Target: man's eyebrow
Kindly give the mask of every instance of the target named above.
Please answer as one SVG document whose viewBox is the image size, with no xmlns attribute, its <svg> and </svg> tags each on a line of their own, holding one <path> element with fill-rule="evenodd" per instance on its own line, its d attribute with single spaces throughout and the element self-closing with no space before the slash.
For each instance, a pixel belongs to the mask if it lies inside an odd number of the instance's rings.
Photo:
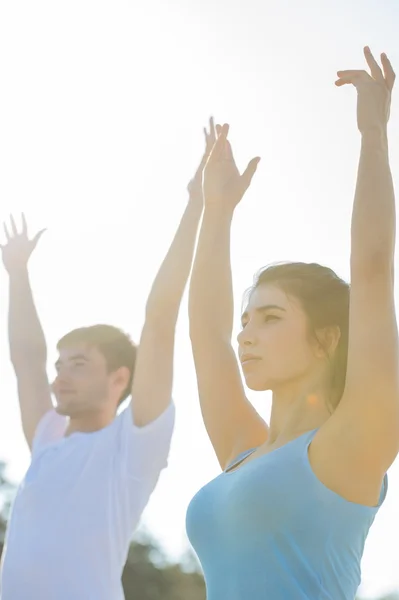
<svg viewBox="0 0 399 600">
<path fill-rule="evenodd" d="M 89 362 L 90 359 L 84 354 L 80 353 L 81 354 L 76 354 L 69 357 L 68 357 L 67 361 L 82 360 L 86 362 Z M 55 364 L 56 367 L 61 365 L 63 361 L 60 359 L 58 359 Z"/>
<path fill-rule="evenodd" d="M 257 307 L 256 306 L 255 312 L 260 313 L 262 313 L 266 312 L 270 310 L 279 310 L 285 312 L 286 312 L 286 309 L 278 305 L 274 304 L 267 304 Z M 248 311 L 245 311 L 242 315 L 241 320 L 242 322 L 246 319 L 248 318 Z"/>
</svg>

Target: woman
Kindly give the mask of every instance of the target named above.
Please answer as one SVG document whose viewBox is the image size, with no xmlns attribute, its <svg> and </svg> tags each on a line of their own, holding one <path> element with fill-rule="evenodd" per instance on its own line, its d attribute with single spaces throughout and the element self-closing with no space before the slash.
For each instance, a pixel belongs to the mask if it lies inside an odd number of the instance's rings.
<svg viewBox="0 0 399 600">
<path fill-rule="evenodd" d="M 190 329 L 203 417 L 223 473 L 200 491 L 191 502 L 187 516 L 187 531 L 204 569 L 209 600 L 287 600 L 306 599 L 353 600 L 360 581 L 360 565 L 365 539 L 387 491 L 386 473 L 399 451 L 399 418 L 398 335 L 395 315 L 393 275 L 395 232 L 394 193 L 388 158 L 387 130 L 391 93 L 395 76 L 387 56 L 382 55 L 382 70 L 367 47 L 364 53 L 372 75 L 364 71 L 339 71 L 337 85 L 354 84 L 358 93 L 357 117 L 361 138 L 361 152 L 351 231 L 351 288 L 329 269 L 316 264 L 295 263 L 272 266 L 261 271 L 251 289 L 238 339 L 239 356 L 247 386 L 256 391 L 273 390 L 270 428 L 263 422 L 246 398 L 231 343 L 233 309 L 229 246 L 233 211 L 249 186 L 260 159 L 252 160 L 241 177 L 232 157 L 227 124 L 218 130 L 219 136 L 205 170 L 203 184 L 205 209 L 190 288 Z"/>
</svg>

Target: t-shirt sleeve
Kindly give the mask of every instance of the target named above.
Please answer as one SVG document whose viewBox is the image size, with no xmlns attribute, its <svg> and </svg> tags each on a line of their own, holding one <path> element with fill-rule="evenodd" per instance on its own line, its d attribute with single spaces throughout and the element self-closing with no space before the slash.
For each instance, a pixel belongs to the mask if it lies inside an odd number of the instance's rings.
<svg viewBox="0 0 399 600">
<path fill-rule="evenodd" d="M 156 419 L 144 427 L 135 426 L 131 405 L 124 409 L 117 418 L 118 422 L 120 456 L 127 476 L 137 480 L 157 480 L 161 471 L 167 467 L 168 459 L 175 420 L 175 408 L 172 401 L 166 410 Z"/>
<path fill-rule="evenodd" d="M 37 426 L 32 445 L 32 455 L 36 454 L 49 444 L 57 441 L 64 436 L 67 424 L 67 417 L 60 415 L 53 409 L 51 409 L 44 415 Z"/>
</svg>

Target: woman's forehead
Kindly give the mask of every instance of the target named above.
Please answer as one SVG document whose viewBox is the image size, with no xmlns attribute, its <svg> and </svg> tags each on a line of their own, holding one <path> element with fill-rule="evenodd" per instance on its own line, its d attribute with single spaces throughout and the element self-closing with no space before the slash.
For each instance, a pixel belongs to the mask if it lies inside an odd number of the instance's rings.
<svg viewBox="0 0 399 600">
<path fill-rule="evenodd" d="M 248 299 L 247 306 L 247 310 L 252 310 L 269 305 L 277 305 L 288 309 L 289 301 L 285 292 L 275 284 L 261 284 L 252 291 Z"/>
<path fill-rule="evenodd" d="M 268 283 L 258 285 L 250 294 L 246 305 L 244 308 L 244 314 L 255 312 L 261 310 L 273 309 L 277 310 L 279 309 L 284 312 L 303 312 L 300 301 L 296 298 L 288 294 L 280 287 L 276 284 Z"/>
</svg>

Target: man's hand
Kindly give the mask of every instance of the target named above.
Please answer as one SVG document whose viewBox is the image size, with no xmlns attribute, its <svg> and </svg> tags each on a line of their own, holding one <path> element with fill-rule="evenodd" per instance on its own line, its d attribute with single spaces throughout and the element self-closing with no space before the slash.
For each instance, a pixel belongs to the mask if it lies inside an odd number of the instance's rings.
<svg viewBox="0 0 399 600">
<path fill-rule="evenodd" d="M 188 185 L 188 189 L 190 201 L 197 202 L 202 206 L 203 202 L 203 191 L 202 187 L 203 179 L 203 172 L 208 159 L 216 141 L 216 137 L 214 121 L 212 116 L 209 121 L 209 132 L 206 127 L 204 127 L 205 145 L 205 151 L 200 163 L 194 176 Z"/>
<path fill-rule="evenodd" d="M 10 355 L 17 379 L 18 392 L 23 430 L 28 443 L 31 448 L 37 426 L 44 414 L 52 408 L 49 384 L 46 371 L 47 351 L 45 337 L 37 313 L 33 298 L 27 266 L 29 259 L 39 240 L 44 230 L 37 233 L 31 240 L 28 236 L 27 224 L 23 214 L 21 231 L 18 232 L 14 218 L 11 217 L 9 226 L 4 224 L 6 243 L 1 248 L 3 263 L 9 275 L 9 313 L 8 320 Z"/>
<path fill-rule="evenodd" d="M 352 84 L 356 87 L 358 94 L 357 114 L 358 128 L 362 134 L 372 131 L 381 131 L 385 133 L 390 114 L 391 95 L 395 79 L 395 74 L 391 64 L 385 53 L 381 55 L 382 70 L 368 47 L 364 48 L 364 55 L 370 70 L 370 74 L 364 70 L 357 70 L 337 71 L 339 79 L 335 82 L 338 87 L 348 84 Z"/>
<path fill-rule="evenodd" d="M 203 190 L 205 207 L 215 205 L 222 209 L 233 210 L 240 201 L 251 183 L 252 178 L 256 171 L 260 158 L 255 158 L 251 160 L 243 174 L 240 174 L 234 160 L 230 143 L 227 138 L 230 126 L 226 124 L 221 127 L 217 126 L 218 138 L 212 150 L 204 170 L 203 183 Z"/>
<path fill-rule="evenodd" d="M 22 215 L 22 227 L 21 232 L 18 232 L 13 216 L 10 217 L 10 230 L 5 223 L 3 225 L 6 239 L 6 243 L 0 246 L 2 254 L 3 263 L 8 273 L 16 272 L 25 269 L 31 255 L 45 229 L 40 231 L 30 240 L 28 236 L 28 230 L 26 220 L 24 215 Z"/>
</svg>

